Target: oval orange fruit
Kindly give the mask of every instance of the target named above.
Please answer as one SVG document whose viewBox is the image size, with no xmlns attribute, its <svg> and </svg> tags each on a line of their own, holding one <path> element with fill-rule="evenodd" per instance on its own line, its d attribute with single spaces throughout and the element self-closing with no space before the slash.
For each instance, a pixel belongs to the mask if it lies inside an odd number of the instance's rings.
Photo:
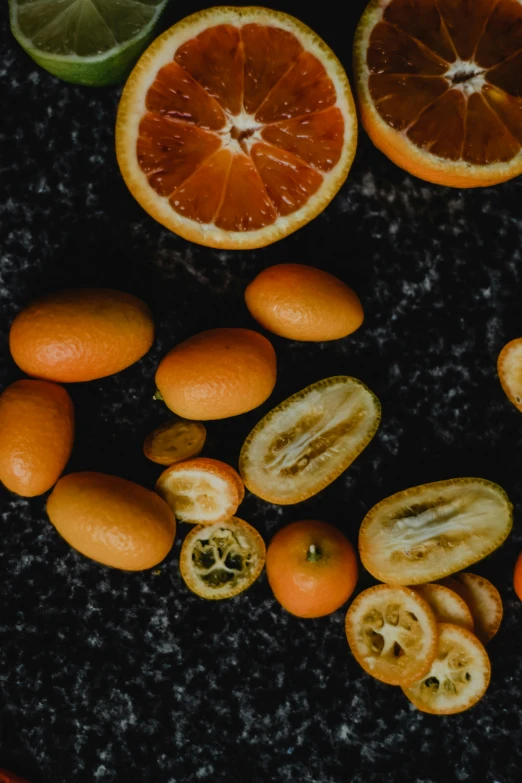
<svg viewBox="0 0 522 783">
<path fill-rule="evenodd" d="M 175 413 L 187 419 L 208 420 L 225 418 L 241 414 L 258 407 L 270 396 L 276 382 L 276 355 L 271 343 L 259 333 L 247 329 L 231 328 L 220 328 L 202 332 L 178 345 L 161 361 L 156 374 L 156 385 L 167 406 Z"/>
<path fill-rule="evenodd" d="M 74 438 L 74 407 L 69 395 L 63 387 L 46 381 L 32 380 L 20 380 L 7 387 L 0 396 L 0 481 L 12 492 L 27 497 L 37 496 L 51 489 L 62 473 L 70 457 Z"/>
<path fill-rule="evenodd" d="M 352 333 L 361 326 L 365 315 L 358 297 L 345 283 L 325 271 L 304 265 L 288 263 L 273 266 L 259 273 L 246 289 L 245 300 L 250 313 L 265 329 L 285 338 L 302 341 L 325 341 L 343 338 Z"/>
<path fill-rule="evenodd" d="M 206 428 L 200 423 L 179 418 L 175 418 L 165 422 L 148 435 L 144 442 L 143 450 L 146 457 L 150 460 L 158 464 L 169 466 L 198 456 L 202 450 L 206 439 Z"/>
<path fill-rule="evenodd" d="M 11 327 L 9 340 L 11 353 L 16 364 L 29 375 L 59 382 L 72 382 L 89 381 L 117 373 L 139 360 L 151 347 L 154 337 L 154 326 L 150 310 L 141 300 L 127 293 L 105 289 L 77 289 L 56 292 L 33 302 L 18 314 Z"/>
<path fill-rule="evenodd" d="M 374 144 L 395 163 L 414 175 L 431 182 L 454 187 L 489 186 L 522 174 L 522 123 L 520 119 L 522 91 L 522 52 L 520 31 L 522 24 L 522 3 L 506 0 L 371 0 L 360 21 L 354 42 L 354 67 L 362 122 Z"/>
<path fill-rule="evenodd" d="M 48 500 L 47 511 L 50 520 L 57 530 L 70 545 L 86 556 L 105 565 L 125 570 L 136 571 L 153 567 L 163 560 L 172 548 L 176 529 L 175 518 L 169 506 L 155 493 L 135 483 L 115 476 L 92 472 L 69 474 L 59 481 Z"/>
<path fill-rule="evenodd" d="M 303 618 L 314 618 L 327 615 L 335 611 L 347 601 L 355 587 L 358 575 L 357 561 L 353 547 L 341 531 L 328 523 L 314 520 L 293 522 L 275 534 L 267 550 L 266 564 L 268 580 L 275 597 L 288 612 Z"/>
<path fill-rule="evenodd" d="M 141 206 L 155 219 L 184 238 L 211 247 L 245 249 L 265 246 L 290 234 L 319 214 L 336 194 L 346 178 L 354 156 L 357 137 L 357 120 L 350 87 L 344 68 L 326 44 L 308 27 L 284 13 L 256 7 L 219 7 L 202 11 L 180 21 L 153 42 L 129 77 L 120 102 L 116 128 L 117 159 L 126 184 Z"/>
</svg>

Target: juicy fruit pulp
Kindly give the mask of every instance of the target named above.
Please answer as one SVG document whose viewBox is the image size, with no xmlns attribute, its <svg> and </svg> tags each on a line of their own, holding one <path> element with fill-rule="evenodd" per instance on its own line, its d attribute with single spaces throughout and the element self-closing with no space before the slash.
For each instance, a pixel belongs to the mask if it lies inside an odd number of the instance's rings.
<svg viewBox="0 0 522 783">
<path fill-rule="evenodd" d="M 148 40 L 149 35 L 166 3 L 166 0 L 109 0 L 10 0 L 12 30 L 19 42 L 35 61 L 52 73 L 68 81 L 92 85 L 111 84 L 123 78 Z"/>
<path fill-rule="evenodd" d="M 481 165 L 510 161 L 522 151 L 522 5 L 515 0 L 460 0 L 392 0 L 385 5 L 382 17 L 371 33 L 367 55 L 370 95 L 380 116 L 389 126 L 405 135 L 414 145 L 443 159 Z"/>
<path fill-rule="evenodd" d="M 368 513 L 361 526 L 359 537 L 359 549 L 362 562 L 369 572 L 378 580 L 405 585 L 423 584 L 445 577 L 485 557 L 503 543 L 512 528 L 512 507 L 503 490 L 497 485 L 482 479 L 464 478 L 427 484 L 400 492 L 380 502 Z"/>
<path fill-rule="evenodd" d="M 195 527 L 184 540 L 180 557 L 180 567 L 183 578 L 188 587 L 199 596 L 211 600 L 219 600 L 235 596 L 247 589 L 259 576 L 265 563 L 266 553 L 264 542 L 257 531 L 241 519 L 233 517 L 225 522 L 209 526 Z"/>
<path fill-rule="evenodd" d="M 198 458 L 174 465 L 163 472 L 156 485 L 156 490 L 167 502 L 179 520 L 188 523 L 206 525 L 225 521 L 234 515 L 243 497 L 244 490 L 240 477 L 232 467 L 217 460 L 205 458 Z"/>
<path fill-rule="evenodd" d="M 209 225 L 223 232 L 256 232 L 282 221 L 291 230 L 289 218 L 308 203 L 344 169 L 344 174 L 317 213 L 332 198 L 345 176 L 348 166 L 345 136 L 353 146 L 354 117 L 348 81 L 334 55 L 310 30 L 284 14 L 256 8 L 216 9 L 189 18 L 164 35 L 168 55 L 157 59 L 159 68 L 143 92 L 145 110 L 139 125 L 134 155 L 150 186 L 175 215 L 202 226 Z M 325 62 L 338 74 L 334 79 L 325 66 Z M 147 53 L 137 67 L 146 66 Z M 351 126 L 347 128 L 345 116 L 350 115 Z M 193 26 L 194 37 L 188 35 Z"/>
<path fill-rule="evenodd" d="M 380 423 L 381 407 L 375 395 L 358 380 L 347 376 L 336 376 L 318 382 L 293 395 L 270 412 L 249 435 L 241 451 L 239 467 L 245 485 L 252 492 L 267 501 L 283 505 L 296 503 L 312 496 L 328 485 L 344 471 L 364 449 L 373 437 Z"/>
<path fill-rule="evenodd" d="M 388 585 L 380 585 L 364 591 L 352 603 L 347 613 L 345 626 L 348 642 L 355 658 L 368 673 L 387 684 L 404 685 L 415 681 L 426 673 L 434 660 L 437 640 L 437 628 L 435 618 L 428 604 L 415 592 L 406 588 Z"/>
<path fill-rule="evenodd" d="M 158 427 L 144 441 L 144 452 L 146 457 L 155 463 L 169 466 L 198 456 L 202 450 L 206 439 L 206 428 L 200 423 L 177 418 L 166 422 Z"/>
<path fill-rule="evenodd" d="M 409 686 L 403 688 L 404 693 L 419 710 L 434 714 L 453 714 L 464 711 L 475 704 L 483 695 L 489 684 L 491 668 L 488 656 L 481 642 L 470 632 L 463 628 L 449 624 L 440 624 L 437 654 L 430 670 L 421 679 Z"/>
</svg>

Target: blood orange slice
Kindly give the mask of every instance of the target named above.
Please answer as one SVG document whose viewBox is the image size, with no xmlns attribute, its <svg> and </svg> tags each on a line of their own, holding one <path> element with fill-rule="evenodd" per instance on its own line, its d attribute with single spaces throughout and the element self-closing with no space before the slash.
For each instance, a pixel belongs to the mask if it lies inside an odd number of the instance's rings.
<svg viewBox="0 0 522 783">
<path fill-rule="evenodd" d="M 371 0 L 359 24 L 354 45 L 355 67 L 362 122 L 376 146 L 398 165 L 422 179 L 441 184 L 459 187 L 487 186 L 507 180 L 522 173 L 522 1 L 516 0 Z"/>
<path fill-rule="evenodd" d="M 182 237 L 207 246 L 235 249 L 261 247 L 283 238 L 318 215 L 336 194 L 347 176 L 356 148 L 356 117 L 350 87 L 344 70 L 332 51 L 309 28 L 285 14 L 260 8 L 214 8 L 186 18 L 159 37 L 143 55 L 128 80 L 119 107 L 116 134 L 117 155 L 121 171 L 132 194 L 151 216 Z"/>
</svg>

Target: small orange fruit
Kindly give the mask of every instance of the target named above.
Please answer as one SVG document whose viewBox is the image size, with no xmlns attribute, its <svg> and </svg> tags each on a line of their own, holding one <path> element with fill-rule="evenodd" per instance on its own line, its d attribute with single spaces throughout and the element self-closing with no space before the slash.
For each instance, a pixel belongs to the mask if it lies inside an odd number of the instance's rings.
<svg viewBox="0 0 522 783">
<path fill-rule="evenodd" d="M 518 557 L 515 565 L 514 574 L 514 589 L 519 599 L 522 601 L 522 551 Z"/>
<path fill-rule="evenodd" d="M 276 382 L 276 355 L 271 343 L 259 333 L 247 329 L 231 328 L 220 328 L 202 332 L 178 345 L 161 361 L 156 374 L 156 385 L 167 406 L 175 413 L 187 419 L 205 420 L 220 419 L 241 414 L 258 407 L 270 396 Z"/>
<path fill-rule="evenodd" d="M 298 20 L 278 11 L 252 7 L 219 7 L 201 11 L 177 23 L 152 43 L 129 76 L 120 102 L 116 127 L 116 150 L 121 173 L 133 196 L 152 217 L 184 238 L 211 247 L 246 249 L 265 246 L 290 234 L 319 214 L 336 194 L 346 178 L 354 156 L 357 137 L 357 121 L 350 86 L 342 66 L 325 42 Z"/>
<path fill-rule="evenodd" d="M 345 337 L 360 327 L 364 318 L 362 306 L 358 297 L 345 283 L 325 271 L 304 265 L 287 263 L 273 266 L 259 273 L 246 289 L 245 300 L 250 313 L 264 328 L 278 335 L 292 340 L 307 341 L 328 341 Z"/>
<path fill-rule="evenodd" d="M 275 597 L 287 611 L 299 617 L 314 618 L 331 614 L 344 604 L 353 592 L 358 576 L 357 560 L 352 545 L 340 530 L 325 522 L 310 520 L 293 522 L 275 534 L 268 547 L 266 564 L 268 579 Z"/>
<path fill-rule="evenodd" d="M 206 428 L 200 423 L 178 418 L 163 423 L 146 437 L 143 448 L 145 456 L 150 460 L 158 464 L 169 466 L 198 456 L 202 451 L 206 438 Z"/>
<path fill-rule="evenodd" d="M 155 493 L 133 482 L 110 475 L 92 472 L 82 472 L 65 476 L 59 481 L 48 500 L 47 511 L 50 520 L 57 530 L 70 545 L 86 556 L 105 565 L 125 570 L 136 571 L 153 567 L 163 560 L 172 548 L 176 529 L 175 518 L 169 506 Z"/>
<path fill-rule="evenodd" d="M 244 486 L 238 473 L 230 466 L 220 461 L 207 458 L 198 458 L 173 465 L 163 472 L 156 485 L 156 490 L 169 505 L 179 520 L 187 523 L 204 525 L 224 522 L 235 514 L 244 496 Z"/>
<path fill-rule="evenodd" d="M 200 597 L 210 600 L 221 600 L 236 596 L 251 586 L 261 573 L 265 563 L 266 551 L 264 542 L 258 531 L 246 522 L 235 516 L 223 522 L 211 525 L 199 526 L 192 529 L 184 540 L 180 555 L 180 569 L 183 580 L 189 589 Z"/>
<path fill-rule="evenodd" d="M 23 371 L 32 376 L 65 383 L 93 380 L 117 373 L 139 360 L 151 347 L 154 337 L 154 325 L 149 309 L 142 301 L 127 293 L 105 289 L 77 289 L 57 292 L 35 301 L 19 313 L 12 324 L 9 337 L 11 353 L 15 362 Z"/>
<path fill-rule="evenodd" d="M 398 165 L 415 175 L 431 182 L 456 187 L 489 186 L 522 174 L 522 124 L 520 119 L 522 90 L 522 3 L 509 0 L 371 0 L 360 21 L 354 42 L 354 64 L 362 123 L 376 146 Z"/>
<path fill-rule="evenodd" d="M 504 346 L 498 358 L 497 368 L 500 381 L 503 389 L 508 398 L 519 411 L 522 411 L 522 338 L 517 338 Z"/>
<path fill-rule="evenodd" d="M 0 396 L 0 481 L 12 492 L 27 497 L 37 496 L 49 490 L 57 481 L 69 460 L 74 438 L 74 408 L 69 395 L 63 387 L 46 381 L 30 380 L 20 380 L 7 387 Z"/>
<path fill-rule="evenodd" d="M 381 681 L 391 685 L 409 685 L 425 675 L 434 661 L 437 649 L 438 631 L 434 613 L 425 600 L 413 590 L 402 586 L 382 584 L 368 589 L 359 594 L 348 609 L 345 626 L 348 643 L 355 658 L 366 672 Z"/>
<path fill-rule="evenodd" d="M 481 699 L 490 683 L 491 667 L 488 655 L 479 639 L 467 629 L 456 625 L 443 623 L 438 625 L 438 638 L 435 658 L 430 669 L 414 682 L 403 687 L 403 691 L 412 704 L 421 711 L 432 714 L 445 715 L 460 713 L 471 707 Z"/>
</svg>

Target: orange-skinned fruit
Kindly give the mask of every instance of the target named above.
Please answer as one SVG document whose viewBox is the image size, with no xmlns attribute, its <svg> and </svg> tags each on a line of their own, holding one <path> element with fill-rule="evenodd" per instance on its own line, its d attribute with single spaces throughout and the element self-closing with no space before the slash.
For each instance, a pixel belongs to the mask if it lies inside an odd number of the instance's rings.
<svg viewBox="0 0 522 783">
<path fill-rule="evenodd" d="M 175 518 L 169 506 L 155 493 L 135 483 L 115 476 L 92 472 L 84 472 L 67 475 L 61 479 L 48 499 L 47 512 L 50 520 L 57 530 L 70 545 L 86 556 L 105 565 L 129 571 L 137 571 L 153 567 L 162 561 L 172 548 L 176 529 Z"/>
<path fill-rule="evenodd" d="M 246 304 L 252 316 L 266 329 L 285 338 L 302 341 L 324 341 L 340 339 L 354 332 L 362 324 L 364 317 L 362 306 L 358 297 L 345 283 L 327 272 L 304 264 L 278 264 L 261 272 L 248 286 L 245 293 Z"/>
<path fill-rule="evenodd" d="M 76 289 L 57 292 L 34 301 L 19 313 L 12 324 L 9 339 L 11 353 L 16 364 L 28 375 L 64 383 L 89 381 L 117 373 L 139 360 L 151 347 L 154 337 L 154 324 L 149 309 L 141 300 L 127 293 L 105 289 Z"/>
<path fill-rule="evenodd" d="M 43 494 L 55 484 L 69 460 L 74 441 L 74 407 L 69 395 L 63 387 L 46 381 L 30 380 L 20 380 L 8 386 L 0 396 L 0 481 L 11 491 L 22 496 L 31 497 Z"/>
<path fill-rule="evenodd" d="M 325 522 L 313 520 L 293 522 L 275 534 L 268 547 L 266 563 L 268 579 L 275 597 L 288 612 L 303 618 L 314 618 L 331 614 L 346 602 L 354 590 L 358 575 L 357 559 L 352 545 L 340 530 Z"/>
<path fill-rule="evenodd" d="M 0 783 L 28 783 L 28 781 L 13 773 L 9 771 L 4 769 L 0 769 Z"/>
<path fill-rule="evenodd" d="M 276 379 L 276 355 L 271 343 L 259 333 L 247 329 L 231 328 L 220 328 L 202 332 L 182 342 L 169 352 L 160 363 L 156 375 L 156 385 L 166 405 L 176 414 L 187 419 L 208 420 L 225 418 L 245 413 L 262 404 L 271 395 Z"/>
</svg>

